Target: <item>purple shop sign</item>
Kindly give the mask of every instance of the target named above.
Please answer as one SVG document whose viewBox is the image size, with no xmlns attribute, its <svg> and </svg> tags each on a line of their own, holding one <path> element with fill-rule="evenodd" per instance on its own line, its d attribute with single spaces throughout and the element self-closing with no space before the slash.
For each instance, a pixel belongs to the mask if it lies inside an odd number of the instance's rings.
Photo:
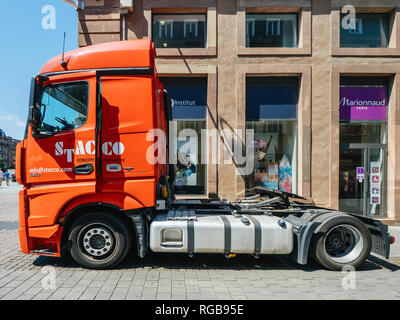
<svg viewBox="0 0 400 320">
<path fill-rule="evenodd" d="M 384 87 L 340 87 L 340 120 L 387 120 L 387 89 Z"/>
</svg>

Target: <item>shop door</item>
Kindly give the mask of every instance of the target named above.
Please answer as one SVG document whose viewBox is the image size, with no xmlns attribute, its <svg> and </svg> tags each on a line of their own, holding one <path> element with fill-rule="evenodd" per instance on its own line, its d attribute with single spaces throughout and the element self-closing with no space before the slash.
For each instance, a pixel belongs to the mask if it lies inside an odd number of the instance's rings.
<svg viewBox="0 0 400 320">
<path fill-rule="evenodd" d="M 387 153 L 386 145 L 376 144 L 347 144 L 340 147 L 340 162 L 339 201 L 339 209 L 346 212 L 369 216 L 384 216 L 386 209 L 386 157 Z"/>
</svg>

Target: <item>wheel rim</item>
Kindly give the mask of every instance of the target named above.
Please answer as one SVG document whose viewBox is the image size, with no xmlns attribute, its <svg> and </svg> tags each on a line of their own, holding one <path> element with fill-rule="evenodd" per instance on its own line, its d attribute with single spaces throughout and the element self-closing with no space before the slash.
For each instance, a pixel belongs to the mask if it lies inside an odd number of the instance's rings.
<svg viewBox="0 0 400 320">
<path fill-rule="evenodd" d="M 345 263 L 350 263 L 357 259 L 361 254 L 364 246 L 362 234 L 358 229 L 350 225 L 344 224 L 336 226 L 329 230 L 325 237 L 324 242 L 324 249 L 327 254 L 329 258 L 338 263 L 347 264 Z"/>
<path fill-rule="evenodd" d="M 114 251 L 115 245 L 115 236 L 111 229 L 105 225 L 96 223 L 86 226 L 81 232 L 80 241 L 80 245 L 84 253 L 89 256 L 96 259 L 104 259 L 110 255 Z"/>
</svg>

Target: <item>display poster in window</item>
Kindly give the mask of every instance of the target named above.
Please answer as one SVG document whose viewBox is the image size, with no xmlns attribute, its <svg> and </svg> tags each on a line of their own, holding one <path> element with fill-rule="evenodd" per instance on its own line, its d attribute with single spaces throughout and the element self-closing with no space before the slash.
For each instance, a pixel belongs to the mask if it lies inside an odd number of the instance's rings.
<svg viewBox="0 0 400 320">
<path fill-rule="evenodd" d="M 359 180 L 359 182 L 363 182 L 361 181 L 364 180 L 364 167 L 356 167 L 356 170 L 357 180 Z"/>
<path fill-rule="evenodd" d="M 380 195 L 381 197 L 381 189 L 380 191 L 381 181 L 380 166 L 380 162 L 371 162 L 370 165 L 370 204 L 380 204 L 381 202 Z"/>
<path fill-rule="evenodd" d="M 289 160 L 286 155 L 283 155 L 283 156 L 279 163 L 279 189 L 286 192 L 292 192 L 292 168 Z"/>
<path fill-rule="evenodd" d="M 197 183 L 197 179 L 196 175 L 197 169 L 196 165 L 197 161 L 197 153 L 198 148 L 196 139 L 188 137 L 176 140 L 177 152 L 177 166 L 175 184 L 177 186 L 195 186 Z"/>
<path fill-rule="evenodd" d="M 278 133 L 256 133 L 254 142 L 255 164 L 255 177 L 254 186 L 262 186 L 275 189 L 280 189 L 284 191 L 291 192 L 292 184 L 292 170 L 290 162 L 286 155 L 281 156 L 279 153 L 278 137 Z"/>
</svg>

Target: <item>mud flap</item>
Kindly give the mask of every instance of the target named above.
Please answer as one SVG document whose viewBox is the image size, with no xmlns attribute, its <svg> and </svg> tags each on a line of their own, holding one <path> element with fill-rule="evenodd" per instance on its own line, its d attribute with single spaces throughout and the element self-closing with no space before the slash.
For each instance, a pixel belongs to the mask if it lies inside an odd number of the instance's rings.
<svg viewBox="0 0 400 320">
<path fill-rule="evenodd" d="M 372 242 L 371 252 L 372 252 L 385 258 L 388 259 L 390 255 L 390 251 L 391 237 L 388 231 L 388 226 L 379 221 L 368 217 L 352 214 L 348 214 L 358 219 L 364 223 L 368 228 L 371 234 L 371 238 Z"/>
<path fill-rule="evenodd" d="M 137 250 L 138 255 L 140 258 L 144 258 L 146 256 L 148 248 L 147 233 L 148 235 L 147 226 L 147 221 L 143 212 L 139 212 L 135 210 L 131 210 L 133 211 L 125 211 L 125 212 L 132 221 L 136 232 Z"/>
<path fill-rule="evenodd" d="M 314 232 L 321 223 L 311 222 L 297 217 L 293 215 L 290 215 L 284 219 L 288 222 L 292 224 L 294 236 L 294 240 L 293 251 L 291 257 L 298 263 L 303 265 L 307 264 L 308 260 L 308 254 L 311 241 Z"/>
</svg>

